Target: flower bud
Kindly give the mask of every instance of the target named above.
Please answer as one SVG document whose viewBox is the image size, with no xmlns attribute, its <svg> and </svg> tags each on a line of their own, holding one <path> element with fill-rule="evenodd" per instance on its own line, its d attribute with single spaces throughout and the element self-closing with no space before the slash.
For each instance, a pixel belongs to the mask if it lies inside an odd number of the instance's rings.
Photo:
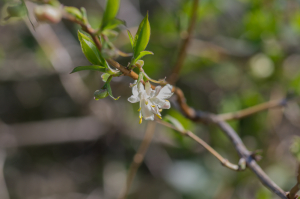
<svg viewBox="0 0 300 199">
<path fill-rule="evenodd" d="M 109 95 L 107 89 L 99 89 L 101 90 L 96 90 L 94 93 L 94 99 L 97 100 L 105 98 Z"/>
<path fill-rule="evenodd" d="M 142 68 L 144 64 L 144 61 L 143 60 L 140 60 L 136 61 L 135 65 L 139 68 Z"/>
<path fill-rule="evenodd" d="M 35 16 L 37 20 L 42 22 L 57 23 L 61 21 L 62 17 L 62 12 L 61 8 L 57 8 L 49 5 L 43 5 L 35 7 L 34 12 Z"/>
</svg>

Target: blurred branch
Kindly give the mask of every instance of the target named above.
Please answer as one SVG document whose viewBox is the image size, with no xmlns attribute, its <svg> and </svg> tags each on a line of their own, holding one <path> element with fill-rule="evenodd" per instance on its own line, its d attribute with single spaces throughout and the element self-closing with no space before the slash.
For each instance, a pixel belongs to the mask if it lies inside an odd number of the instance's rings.
<svg viewBox="0 0 300 199">
<path fill-rule="evenodd" d="M 138 169 L 143 161 L 146 153 L 153 137 L 155 131 L 156 123 L 152 122 L 148 122 L 146 129 L 145 135 L 143 140 L 139 147 L 138 151 L 137 152 L 134 156 L 133 160 L 130 166 L 126 182 L 126 186 L 124 191 L 119 198 L 121 199 L 125 199 L 127 196 L 134 178 L 136 174 Z"/>
<path fill-rule="evenodd" d="M 169 79 L 169 83 L 171 84 L 175 84 L 178 79 L 178 76 L 183 66 L 184 61 L 186 57 L 187 52 L 187 48 L 191 39 L 193 30 L 194 30 L 197 16 L 197 12 L 198 8 L 199 0 L 193 0 L 192 10 L 191 17 L 188 29 L 186 34 L 183 40 L 180 48 L 178 57 L 175 63 L 176 63 L 171 75 L 170 75 Z"/>
<path fill-rule="evenodd" d="M 288 192 L 287 197 L 290 199 L 295 199 L 299 196 L 295 194 L 297 194 L 297 193 L 300 189 L 300 165 L 299 163 L 298 169 L 297 182 L 295 186 L 289 191 L 291 192 Z"/>
<path fill-rule="evenodd" d="M 54 70 L 60 74 L 59 77 L 62 83 L 62 84 L 66 91 L 74 101 L 78 103 L 82 103 L 86 102 L 89 98 L 88 90 L 78 73 L 71 76 L 69 74 L 71 70 L 75 67 L 71 57 L 69 53 L 66 49 L 61 43 L 58 37 L 49 24 L 43 24 L 39 26 L 34 29 L 28 19 L 24 19 L 25 23 L 35 39 L 38 43 L 53 66 Z M 26 2 L 27 7 L 30 11 L 34 8 L 31 2 Z M 32 11 L 29 12 L 31 18 L 33 18 Z"/>
<path fill-rule="evenodd" d="M 230 120 L 239 119 L 246 117 L 259 112 L 273 108 L 278 108 L 286 106 L 289 101 L 300 101 L 300 97 L 296 97 L 296 98 L 287 99 L 287 98 L 281 100 L 277 100 L 271 101 L 254 106 L 246 109 L 231 113 L 219 114 L 218 116 L 220 120 L 226 121 Z"/>
<path fill-rule="evenodd" d="M 287 199 L 287 196 L 285 192 L 272 181 L 256 162 L 255 158 L 257 157 L 248 151 L 241 139 L 231 126 L 227 123 L 218 119 L 215 117 L 216 118 L 214 122 L 214 123 L 218 125 L 220 129 L 224 132 L 231 141 L 232 142 L 240 157 L 246 160 L 247 167 L 251 169 L 256 175 L 263 184 L 273 192 L 283 199 Z"/>
<path fill-rule="evenodd" d="M 190 137 L 192 139 L 202 146 L 207 150 L 220 161 L 222 165 L 232 170 L 239 171 L 243 170 L 245 169 L 245 165 L 243 165 L 244 160 L 240 161 L 240 164 L 238 165 L 233 164 L 228 161 L 228 160 L 224 158 L 216 151 L 203 140 L 199 137 L 190 131 L 183 131 L 177 128 L 173 125 L 167 122 L 160 120 L 156 120 L 156 122 L 170 128 L 175 130 L 179 132 L 184 136 Z"/>
<path fill-rule="evenodd" d="M 4 149 L 0 149 L 0 198 L 3 199 L 8 199 L 10 198 L 9 195 L 6 184 L 4 176 L 4 165 L 6 157 L 6 153 Z"/>
<path fill-rule="evenodd" d="M 231 113 L 227 113 L 218 115 L 219 119 L 225 121 L 237 119 L 240 119 L 251 115 L 259 112 L 273 108 L 278 108 L 282 107 L 286 105 L 288 100 L 287 99 L 283 99 L 283 100 L 270 101 L 265 103 L 260 104 L 246 109 Z"/>
</svg>

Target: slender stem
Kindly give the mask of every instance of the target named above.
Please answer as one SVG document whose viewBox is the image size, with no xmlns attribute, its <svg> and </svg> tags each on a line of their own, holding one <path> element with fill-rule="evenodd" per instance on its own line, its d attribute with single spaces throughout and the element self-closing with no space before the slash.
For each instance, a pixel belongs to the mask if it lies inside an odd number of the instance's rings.
<svg viewBox="0 0 300 199">
<path fill-rule="evenodd" d="M 223 121 L 221 121 L 216 118 L 215 122 L 219 127 L 227 136 L 230 139 L 241 158 L 245 159 L 246 161 L 247 167 L 251 169 L 256 175 L 263 184 L 273 192 L 283 199 L 287 199 L 287 194 L 270 179 L 267 175 L 256 162 L 252 155 L 247 149 L 241 139 L 237 134 L 232 128 L 230 125 Z"/>
<path fill-rule="evenodd" d="M 276 100 L 263 103 L 246 109 L 231 113 L 219 114 L 218 116 L 220 120 L 226 121 L 230 120 L 239 119 L 246 117 L 259 112 L 273 108 L 279 108 L 285 106 L 290 101 L 300 101 L 300 97 L 295 97 L 297 98 L 288 99 Z"/>
<path fill-rule="evenodd" d="M 254 106 L 246 109 L 231 113 L 227 113 L 218 115 L 219 119 L 225 121 L 237 119 L 240 119 L 249 116 L 258 112 L 259 112 L 273 108 L 279 108 L 286 105 L 287 101 L 288 100 L 284 99 L 282 100 L 270 101 L 265 103 Z"/>
<path fill-rule="evenodd" d="M 300 189 L 299 185 L 300 187 L 300 165 L 299 163 L 298 169 L 297 182 L 295 186 L 291 189 L 287 196 L 288 196 L 289 199 L 294 199 L 298 196 L 296 196 L 297 193 Z"/>
<path fill-rule="evenodd" d="M 134 156 L 133 160 L 130 166 L 126 182 L 126 186 L 124 191 L 119 198 L 120 199 L 125 199 L 127 196 L 131 186 L 134 178 L 136 174 L 138 169 L 143 161 L 146 153 L 148 149 L 152 139 L 155 131 L 156 123 L 152 122 L 148 122 L 146 129 L 146 132 L 143 140 L 139 147 L 139 148 L 137 152 Z"/>
<path fill-rule="evenodd" d="M 165 126 L 173 129 L 181 133 L 181 134 L 189 137 L 205 148 L 208 151 L 220 161 L 222 165 L 230 169 L 237 171 L 243 170 L 244 168 L 240 165 L 236 165 L 231 163 L 226 159 L 224 158 L 216 151 L 203 140 L 199 137 L 190 131 L 183 131 L 177 128 L 173 125 L 164 121 L 160 120 L 156 120 L 156 122 Z"/>
<path fill-rule="evenodd" d="M 189 23 L 189 27 L 188 28 L 187 33 L 183 40 L 180 48 L 179 53 L 175 66 L 171 75 L 170 76 L 169 80 L 170 84 L 175 84 L 178 79 L 178 76 L 183 66 L 184 61 L 186 57 L 186 52 L 189 44 L 192 37 L 192 33 L 195 27 L 196 20 L 197 16 L 197 12 L 198 8 L 199 0 L 194 0 L 193 3 L 192 8 L 191 19 Z"/>
</svg>

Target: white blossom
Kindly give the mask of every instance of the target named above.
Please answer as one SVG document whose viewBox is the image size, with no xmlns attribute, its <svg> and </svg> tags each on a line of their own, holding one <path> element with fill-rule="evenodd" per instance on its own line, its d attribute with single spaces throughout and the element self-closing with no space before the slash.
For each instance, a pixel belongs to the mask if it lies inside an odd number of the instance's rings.
<svg viewBox="0 0 300 199">
<path fill-rule="evenodd" d="M 171 97 L 173 95 L 172 91 L 172 87 L 169 83 L 163 87 L 159 86 L 156 87 L 155 90 L 151 89 L 151 86 L 149 82 L 145 82 L 145 89 L 144 86 L 141 82 L 134 81 L 134 85 L 132 88 L 132 96 L 128 98 L 128 102 L 135 103 L 140 102 L 140 107 L 138 111 L 140 112 L 139 116 L 141 124 L 143 118 L 146 120 L 154 120 L 154 115 L 161 119 L 161 113 L 162 109 L 169 109 L 170 107 L 170 103 L 167 99 Z"/>
</svg>

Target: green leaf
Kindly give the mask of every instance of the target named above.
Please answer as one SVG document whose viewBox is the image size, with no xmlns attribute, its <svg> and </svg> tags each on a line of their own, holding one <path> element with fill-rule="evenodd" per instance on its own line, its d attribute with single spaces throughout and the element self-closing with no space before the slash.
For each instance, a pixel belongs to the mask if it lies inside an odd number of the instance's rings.
<svg viewBox="0 0 300 199">
<path fill-rule="evenodd" d="M 101 29 L 104 29 L 111 20 L 115 18 L 119 9 L 120 1 L 121 0 L 107 0 L 106 8 L 103 16 Z"/>
<path fill-rule="evenodd" d="M 85 70 L 91 70 L 95 71 L 106 72 L 106 68 L 102 66 L 91 65 L 89 66 L 79 66 L 73 69 L 74 70 L 70 73 L 72 73 Z"/>
<path fill-rule="evenodd" d="M 119 26 L 120 25 L 124 25 L 126 24 L 125 21 L 118 19 L 113 19 L 109 21 L 108 21 L 106 25 L 103 27 L 102 26 L 102 30 L 114 29 L 115 28 Z"/>
<path fill-rule="evenodd" d="M 134 41 L 132 35 L 129 30 L 127 30 L 130 41 L 132 48 L 134 48 Z"/>
<path fill-rule="evenodd" d="M 108 92 L 107 89 L 99 89 L 101 90 L 96 90 L 94 93 L 94 99 L 97 100 L 105 98 L 108 96 Z"/>
<path fill-rule="evenodd" d="M 134 56 L 136 59 L 140 53 L 140 52 L 144 50 L 148 44 L 150 37 L 150 24 L 148 20 L 148 12 L 146 16 L 141 23 L 137 32 L 135 36 L 134 43 Z"/>
<path fill-rule="evenodd" d="M 103 73 L 101 76 L 101 77 L 103 81 L 103 82 L 107 82 L 108 79 L 111 75 L 107 73 Z"/>
<path fill-rule="evenodd" d="M 99 51 L 96 46 L 92 39 L 87 36 L 84 34 L 78 31 L 78 36 L 81 46 L 82 50 L 86 57 L 92 64 L 97 65 L 104 65 L 105 67 L 105 63 L 101 62 L 104 60 L 101 61 L 101 57 Z"/>
<path fill-rule="evenodd" d="M 186 131 L 185 130 L 183 126 L 177 119 L 169 115 L 168 115 L 164 117 L 166 118 L 165 119 L 175 126 L 178 130 L 182 131 Z"/>
<path fill-rule="evenodd" d="M 153 55 L 154 53 L 150 51 L 141 51 L 143 52 L 139 52 L 141 53 L 135 58 L 134 63 L 136 62 L 146 55 L 150 55 L 149 54 Z"/>
<path fill-rule="evenodd" d="M 83 17 L 81 12 L 78 8 L 74 7 L 71 7 L 65 6 L 64 9 L 67 13 L 72 15 L 78 19 L 81 20 Z"/>
<path fill-rule="evenodd" d="M 111 80 L 108 80 L 106 84 L 108 84 L 106 86 L 109 96 L 115 100 L 117 100 L 121 97 L 120 96 L 116 98 L 113 97 L 111 88 L 109 82 Z"/>
</svg>

